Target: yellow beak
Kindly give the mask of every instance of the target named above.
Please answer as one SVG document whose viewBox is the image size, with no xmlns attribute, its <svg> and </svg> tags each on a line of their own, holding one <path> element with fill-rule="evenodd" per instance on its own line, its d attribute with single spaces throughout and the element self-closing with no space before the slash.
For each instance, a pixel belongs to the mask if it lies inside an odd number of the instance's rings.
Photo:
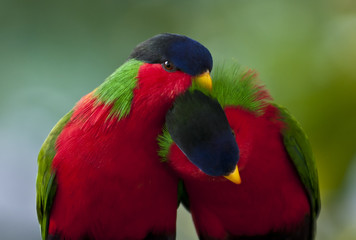
<svg viewBox="0 0 356 240">
<path fill-rule="evenodd" d="M 240 174 L 239 173 L 238 167 L 236 165 L 236 169 L 229 175 L 227 176 L 223 176 L 226 178 L 236 184 L 240 184 L 241 182 Z"/>
<path fill-rule="evenodd" d="M 210 92 L 212 89 L 212 80 L 210 74 L 210 72 L 208 71 L 205 72 L 199 75 L 194 79 L 197 84 L 204 88 L 209 90 Z"/>
</svg>

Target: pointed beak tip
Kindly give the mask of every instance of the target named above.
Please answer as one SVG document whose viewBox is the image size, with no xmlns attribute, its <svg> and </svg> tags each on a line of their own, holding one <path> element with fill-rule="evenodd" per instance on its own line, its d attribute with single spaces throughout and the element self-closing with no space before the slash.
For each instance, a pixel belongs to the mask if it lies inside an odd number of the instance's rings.
<svg viewBox="0 0 356 240">
<path fill-rule="evenodd" d="M 235 169 L 231 174 L 227 175 L 229 176 L 223 176 L 227 179 L 236 184 L 241 184 L 241 179 L 237 165 Z"/>
</svg>

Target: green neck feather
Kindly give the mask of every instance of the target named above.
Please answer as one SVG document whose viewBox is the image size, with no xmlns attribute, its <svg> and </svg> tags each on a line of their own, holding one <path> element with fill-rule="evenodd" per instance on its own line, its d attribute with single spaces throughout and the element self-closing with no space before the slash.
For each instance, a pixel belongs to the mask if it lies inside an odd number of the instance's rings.
<svg viewBox="0 0 356 240">
<path fill-rule="evenodd" d="M 110 105 L 112 106 L 110 114 L 107 118 L 114 117 L 118 117 L 119 120 L 124 117 L 128 115 L 130 111 L 133 97 L 133 92 L 137 84 L 137 77 L 138 71 L 143 62 L 132 59 L 126 62 L 122 65 L 113 73 L 96 89 L 94 93 L 94 97 L 96 97 L 98 104 L 103 103 L 106 105 Z"/>
<path fill-rule="evenodd" d="M 223 108 L 229 106 L 238 106 L 257 114 L 262 114 L 265 105 L 270 98 L 269 94 L 264 89 L 256 80 L 256 75 L 254 71 L 244 69 L 239 65 L 235 63 L 228 66 L 217 67 L 212 78 L 213 80 L 213 89 L 211 93 L 193 82 L 192 86 L 190 87 L 189 91 L 197 90 L 201 91 L 205 94 L 217 99 Z M 166 161 L 173 141 L 168 131 L 164 128 L 161 135 L 159 135 L 157 139 L 159 147 L 158 155 L 160 156 L 162 161 Z"/>
<path fill-rule="evenodd" d="M 264 90 L 263 86 L 258 85 L 258 82 L 256 78 L 256 73 L 252 70 L 247 69 L 241 67 L 238 63 L 233 63 L 228 66 L 219 66 L 215 69 L 212 77 L 213 83 L 213 88 L 211 94 L 205 89 L 201 89 L 198 85 L 194 84 L 192 85 L 191 90 L 199 90 L 210 96 L 217 99 L 223 108 L 229 106 L 239 106 L 245 109 L 256 113 L 260 113 L 269 98 L 269 94 Z"/>
<path fill-rule="evenodd" d="M 222 107 L 231 106 L 239 106 L 243 108 L 253 112 L 257 112 L 261 111 L 265 104 L 267 95 L 266 91 L 260 86 L 256 85 L 259 83 L 256 80 L 256 73 L 251 70 L 242 69 L 239 65 L 235 64 L 227 67 L 224 70 L 221 66 L 217 68 L 213 77 L 213 96 L 218 100 Z"/>
</svg>

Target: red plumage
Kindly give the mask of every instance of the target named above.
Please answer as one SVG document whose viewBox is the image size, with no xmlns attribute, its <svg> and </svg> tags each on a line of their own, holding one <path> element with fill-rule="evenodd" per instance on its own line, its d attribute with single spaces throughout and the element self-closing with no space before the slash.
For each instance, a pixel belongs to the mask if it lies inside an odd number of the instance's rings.
<svg viewBox="0 0 356 240">
<path fill-rule="evenodd" d="M 134 97 L 129 115 L 119 120 L 115 117 L 108 118 L 112 106 L 97 102 L 92 93 L 81 99 L 75 107 L 71 118 L 57 139 L 56 146 L 57 152 L 53 160 L 52 166 L 55 171 L 58 186 L 50 217 L 49 235 L 59 234 L 66 239 L 79 239 L 84 236 L 96 239 L 142 239 L 150 233 L 174 235 L 175 229 L 177 202 L 177 180 L 164 163 L 161 162 L 157 154 L 157 135 L 161 133 L 165 118 L 165 114 L 170 107 L 175 97 L 186 90 L 191 84 L 191 76 L 179 71 L 173 73 L 165 71 L 160 64 L 143 64 L 140 68 L 137 76 L 138 84 L 134 91 Z"/>
<path fill-rule="evenodd" d="M 172 166 L 179 174 L 184 181 L 187 192 L 189 196 L 190 208 L 199 235 L 211 239 L 226 239 L 233 236 L 256 236 L 267 235 L 272 232 L 286 233 L 300 230 L 309 225 L 303 221 L 310 213 L 310 206 L 305 190 L 289 157 L 283 144 L 281 130 L 284 126 L 280 120 L 278 109 L 271 105 L 266 105 L 262 115 L 258 115 L 238 107 L 228 107 L 224 109 L 231 128 L 234 130 L 240 151 L 240 159 L 238 164 L 242 181 L 239 186 L 221 177 L 209 177 L 191 163 L 175 144 L 172 146 L 168 157 Z M 306 230 L 305 237 L 310 232 Z M 296 239 L 302 239 L 300 234 Z"/>
</svg>

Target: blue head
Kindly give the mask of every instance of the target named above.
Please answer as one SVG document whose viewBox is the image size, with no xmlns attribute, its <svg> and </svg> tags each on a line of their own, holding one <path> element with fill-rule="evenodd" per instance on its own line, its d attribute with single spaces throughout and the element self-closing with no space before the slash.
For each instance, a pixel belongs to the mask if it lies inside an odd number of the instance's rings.
<svg viewBox="0 0 356 240">
<path fill-rule="evenodd" d="M 198 42 L 183 35 L 164 33 L 155 36 L 141 43 L 134 49 L 129 58 L 130 59 L 132 58 L 149 63 L 158 63 L 162 64 L 168 61 L 172 64 L 175 70 L 179 70 L 194 76 L 196 76 L 212 69 L 213 63 L 212 57 L 208 49 Z"/>
<path fill-rule="evenodd" d="M 223 110 L 220 105 L 216 100 L 209 97 L 198 91 L 192 92 L 188 91 L 184 94 L 177 98 L 172 108 L 166 115 L 166 127 L 173 140 L 191 162 L 205 173 L 211 176 L 229 176 L 236 168 L 239 157 L 239 150 L 234 135 Z"/>
</svg>

